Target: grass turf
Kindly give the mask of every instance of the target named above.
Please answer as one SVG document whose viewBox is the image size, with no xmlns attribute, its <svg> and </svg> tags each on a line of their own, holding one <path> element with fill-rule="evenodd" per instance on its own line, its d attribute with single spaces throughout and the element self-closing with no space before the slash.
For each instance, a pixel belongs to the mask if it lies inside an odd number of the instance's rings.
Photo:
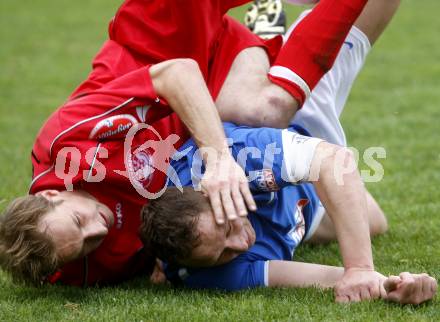
<svg viewBox="0 0 440 322">
<path fill-rule="evenodd" d="M 403 2 L 400 10 L 388 30 L 376 45 L 352 91 L 343 120 L 350 144 L 362 150 L 370 146 L 386 147 L 385 174 L 383 181 L 367 186 L 387 213 L 391 229 L 386 235 L 373 240 L 376 267 L 385 274 L 403 271 L 425 271 L 440 279 L 440 252 L 438 240 L 440 236 L 440 192 L 438 188 L 440 163 L 437 138 L 440 95 L 440 45 L 439 41 L 440 25 L 437 15 L 440 6 L 437 0 L 408 0 Z M 15 196 L 26 192 L 31 171 L 29 154 L 34 137 L 42 123 L 88 73 L 91 59 L 105 38 L 107 22 L 119 4 L 119 0 L 97 0 L 79 3 L 65 0 L 57 1 L 42 0 L 31 2 L 5 0 L 0 2 L 0 114 L 0 210 Z M 379 302 L 344 305 L 335 305 L 331 291 L 272 289 L 263 289 L 230 294 L 215 292 L 200 292 L 149 286 L 145 280 L 139 279 L 114 288 L 94 289 L 82 289 L 54 286 L 37 289 L 13 285 L 5 275 L 0 272 L 0 321 L 58 321 L 62 320 L 113 321 L 197 321 L 218 320 L 241 321 L 343 320 L 366 321 L 435 321 L 440 319 L 440 302 L 436 300 L 420 307 L 400 306 Z M 340 265 L 336 244 L 329 247 L 301 247 L 297 253 L 297 260 Z M 289 7 L 289 16 L 292 20 L 299 8 Z M 245 9 L 240 8 L 232 13 L 240 18 Z"/>
</svg>

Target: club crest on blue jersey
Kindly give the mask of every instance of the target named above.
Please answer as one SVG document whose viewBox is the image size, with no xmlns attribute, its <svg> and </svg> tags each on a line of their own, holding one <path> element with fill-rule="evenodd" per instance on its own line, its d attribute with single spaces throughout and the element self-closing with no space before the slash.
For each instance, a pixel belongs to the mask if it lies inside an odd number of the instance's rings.
<svg viewBox="0 0 440 322">
<path fill-rule="evenodd" d="M 261 170 L 255 171 L 255 182 L 261 191 L 265 191 L 270 192 L 278 191 L 279 189 L 278 185 L 277 185 L 273 171 L 270 169 L 265 169 Z"/>
</svg>

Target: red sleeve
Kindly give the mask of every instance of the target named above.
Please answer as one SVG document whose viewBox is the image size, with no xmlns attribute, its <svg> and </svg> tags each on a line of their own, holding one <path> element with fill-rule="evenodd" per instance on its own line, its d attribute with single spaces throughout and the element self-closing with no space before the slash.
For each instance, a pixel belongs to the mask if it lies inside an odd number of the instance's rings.
<svg viewBox="0 0 440 322">
<path fill-rule="evenodd" d="M 105 95 L 116 96 L 122 98 L 129 98 L 134 97 L 140 99 L 149 99 L 154 100 L 158 97 L 154 89 L 150 75 L 149 70 L 150 66 L 145 66 L 134 71 L 130 72 L 107 83 L 95 91 L 94 94 L 101 95 Z"/>
<path fill-rule="evenodd" d="M 172 113 L 172 109 L 163 101 L 159 99 L 153 87 L 148 65 L 124 75 L 109 82 L 87 95 L 74 99 L 63 106 L 58 112 L 58 120 L 61 129 L 65 129 L 62 135 L 58 137 L 53 146 L 55 150 L 59 146 L 65 146 L 68 141 L 73 142 L 95 141 L 123 139 L 133 125 L 140 123 L 152 124 Z"/>
<path fill-rule="evenodd" d="M 77 97 L 87 95 L 113 80 L 138 69 L 144 66 L 124 47 L 112 40 L 108 40 L 104 44 L 94 59 L 92 64 L 93 68 L 87 79 L 71 94 L 69 101 Z"/>
<path fill-rule="evenodd" d="M 71 173 L 61 168 L 57 170 L 56 165 L 65 163 L 65 168 L 72 169 L 73 176 L 69 181 L 72 185 L 82 180 L 82 170 L 87 170 L 90 166 L 83 157 L 91 149 L 95 149 L 98 143 L 108 140 L 120 140 L 124 138 L 133 125 L 140 123 L 152 124 L 171 114 L 173 110 L 164 103 L 158 100 L 149 75 L 149 67 L 147 66 L 113 80 L 87 95 L 79 97 L 68 102 L 54 113 L 45 124 L 38 135 L 33 150 L 34 179 L 31 189 L 31 193 L 52 186 L 64 186 L 65 173 Z M 63 173 L 63 177 L 56 175 L 56 171 Z M 60 157 L 61 163 L 56 161 Z"/>
</svg>

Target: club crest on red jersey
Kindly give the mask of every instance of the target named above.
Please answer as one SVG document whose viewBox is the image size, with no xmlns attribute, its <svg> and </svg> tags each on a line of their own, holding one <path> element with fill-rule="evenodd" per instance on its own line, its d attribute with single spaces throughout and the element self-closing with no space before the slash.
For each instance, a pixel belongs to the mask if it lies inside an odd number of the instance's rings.
<svg viewBox="0 0 440 322">
<path fill-rule="evenodd" d="M 135 117 L 129 114 L 122 114 L 109 117 L 98 122 L 93 129 L 89 135 L 89 139 L 103 140 L 112 139 L 123 138 L 133 125 L 138 124 L 138 122 Z"/>
<path fill-rule="evenodd" d="M 152 175 L 154 171 L 153 161 L 151 156 L 148 152 L 144 150 L 145 151 L 138 151 L 133 153 L 129 153 L 126 160 L 127 168 L 127 172 L 131 182 L 136 185 L 138 185 L 138 188 L 142 188 L 146 189 L 150 184 L 152 180 Z"/>
</svg>

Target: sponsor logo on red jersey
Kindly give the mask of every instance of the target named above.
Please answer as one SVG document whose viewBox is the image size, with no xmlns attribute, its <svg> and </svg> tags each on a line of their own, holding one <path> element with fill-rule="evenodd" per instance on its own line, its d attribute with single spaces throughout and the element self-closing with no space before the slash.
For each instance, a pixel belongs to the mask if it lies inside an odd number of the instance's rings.
<svg viewBox="0 0 440 322">
<path fill-rule="evenodd" d="M 122 206 L 121 202 L 118 202 L 115 207 L 116 219 L 116 227 L 117 229 L 121 229 L 123 224 L 123 219 Z"/>
<path fill-rule="evenodd" d="M 112 116 L 98 122 L 93 129 L 89 135 L 89 139 L 104 140 L 109 139 L 124 138 L 126 134 L 130 129 L 134 125 L 138 123 L 135 117 L 129 114 L 118 115 Z"/>
</svg>

